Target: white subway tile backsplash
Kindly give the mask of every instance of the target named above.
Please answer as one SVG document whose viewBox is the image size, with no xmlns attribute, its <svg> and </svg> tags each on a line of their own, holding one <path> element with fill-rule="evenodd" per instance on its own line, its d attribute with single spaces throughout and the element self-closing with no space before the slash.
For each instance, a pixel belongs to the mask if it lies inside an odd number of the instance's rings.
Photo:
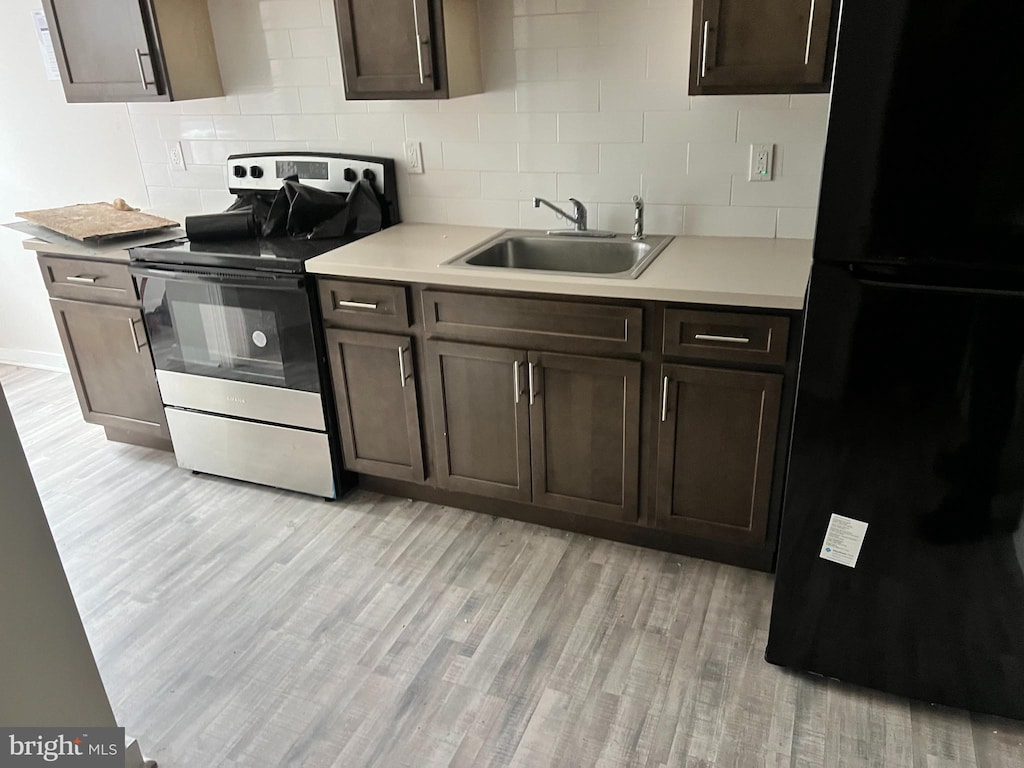
<svg viewBox="0 0 1024 768">
<path fill-rule="evenodd" d="M 654 204 L 725 206 L 730 205 L 730 177 L 725 175 L 701 177 L 667 172 L 658 174 L 649 173 L 644 175 L 642 195 L 645 201 Z"/>
<path fill-rule="evenodd" d="M 557 79 L 584 80 L 594 78 L 607 78 L 638 81 L 647 75 L 645 46 L 607 45 L 603 46 L 565 48 L 557 48 Z M 550 52 L 551 49 L 542 49 Z"/>
<path fill-rule="evenodd" d="M 439 198 L 423 197 L 417 197 L 406 195 L 400 199 L 400 214 L 403 222 L 433 223 L 446 224 L 448 220 L 447 215 L 447 201 Z"/>
<path fill-rule="evenodd" d="M 215 128 L 216 137 L 221 139 L 242 140 L 271 140 L 275 138 L 273 122 L 271 116 L 218 116 L 213 119 Z"/>
<path fill-rule="evenodd" d="M 554 80 L 558 78 L 558 49 L 524 49 L 515 51 L 516 77 L 520 82 Z"/>
<path fill-rule="evenodd" d="M 346 100 L 335 23 L 334 0 L 214 0 L 209 4 L 227 97 L 182 102 L 127 105 L 152 204 L 180 210 L 222 210 L 229 203 L 223 169 L 226 156 L 247 151 L 342 151 L 395 157 L 399 171 L 397 181 L 404 220 L 556 228 L 567 226 L 548 211 L 531 207 L 533 195 L 562 202 L 574 195 L 589 205 L 593 225 L 622 232 L 632 229 L 632 194 L 644 194 L 648 232 L 809 238 L 813 233 L 828 105 L 828 94 L 690 97 L 687 91 L 692 2 L 685 0 L 477 0 L 485 90 L 480 94 L 448 100 Z M 776 144 L 776 180 L 762 185 L 746 182 L 751 141 Z M 421 143 L 425 174 L 406 174 L 405 139 Z M 181 140 L 188 171 L 170 170 L 166 147 Z"/>
<path fill-rule="evenodd" d="M 815 208 L 779 208 L 778 213 L 778 219 L 776 237 L 783 238 L 813 239 L 815 231 L 817 212 Z"/>
<path fill-rule="evenodd" d="M 723 143 L 736 140 L 737 113 L 733 110 L 720 111 L 698 110 L 675 112 L 645 112 L 644 142 L 710 142 Z"/>
<path fill-rule="evenodd" d="M 557 174 L 557 185 L 558 197 L 563 199 L 576 198 L 581 200 L 584 204 L 628 202 L 640 191 L 640 173 L 636 172 L 603 172 L 599 174 L 583 174 L 561 173 Z"/>
<path fill-rule="evenodd" d="M 446 169 L 459 170 L 500 171 L 515 171 L 518 166 L 518 158 L 517 145 L 512 143 L 487 143 L 443 142 L 443 164 Z"/>
<path fill-rule="evenodd" d="M 216 134 L 213 117 L 203 116 L 180 116 L 176 117 L 159 117 L 160 134 L 165 140 L 174 141 L 181 139 L 211 139 L 216 138 Z"/>
<path fill-rule="evenodd" d="M 414 196 L 422 196 L 446 198 L 479 198 L 481 191 L 481 173 L 475 171 L 433 170 L 420 175 L 413 175 L 408 177 L 409 193 Z"/>
<path fill-rule="evenodd" d="M 744 176 L 733 176 L 732 206 L 804 207 L 816 207 L 818 200 L 819 184 L 817 179 L 812 177 L 776 177 L 772 182 L 751 182 Z"/>
<path fill-rule="evenodd" d="M 776 218 L 775 211 L 771 209 L 715 206 L 686 206 L 684 217 L 684 231 L 687 236 L 716 236 L 761 237 L 771 238 L 775 236 Z"/>
<path fill-rule="evenodd" d="M 245 153 L 249 151 L 248 143 L 243 141 L 222 141 L 218 140 L 212 141 L 206 140 L 202 141 L 191 141 L 184 145 L 188 159 L 191 163 L 203 165 L 223 165 L 229 155 Z M 166 163 L 166 154 L 164 159 Z"/>
<path fill-rule="evenodd" d="M 481 174 L 482 197 L 486 199 L 494 199 L 529 200 L 536 196 L 552 200 L 557 195 L 556 174 L 552 173 L 516 173 L 488 172 Z"/>
<path fill-rule="evenodd" d="M 240 113 L 245 114 L 294 114 L 302 111 L 300 108 L 299 89 L 295 88 L 281 88 L 255 93 L 240 93 L 237 97 Z"/>
<path fill-rule="evenodd" d="M 532 143 L 519 145 L 519 170 L 529 172 L 558 172 L 597 173 L 599 169 L 599 153 L 597 144 L 557 144 Z"/>
<path fill-rule="evenodd" d="M 818 109 L 806 109 L 750 110 L 740 109 L 739 117 L 738 140 L 742 143 L 770 142 L 775 143 L 820 143 L 825 135 L 826 115 Z"/>
<path fill-rule="evenodd" d="M 368 137 L 374 141 L 389 142 L 400 144 L 405 140 L 405 122 L 402 115 L 396 114 L 380 113 L 382 114 L 343 114 L 336 117 L 338 136 L 343 140 L 357 140 L 361 138 Z"/>
<path fill-rule="evenodd" d="M 557 81 L 553 82 L 533 82 L 516 84 L 516 93 L 517 110 L 521 112 L 596 112 L 599 108 L 599 83 L 595 81 Z"/>
<path fill-rule="evenodd" d="M 479 115 L 479 129 L 481 141 L 554 143 L 557 138 L 557 115 L 547 113 L 518 113 L 516 114 L 497 114 L 493 115 L 483 114 Z"/>
<path fill-rule="evenodd" d="M 368 109 L 367 101 L 348 101 L 345 96 L 344 89 L 340 86 L 320 86 L 318 87 L 303 87 L 298 89 L 299 107 L 293 110 L 282 110 L 282 112 L 294 112 L 301 111 L 308 114 L 334 114 L 342 112 L 366 113 Z"/>
<path fill-rule="evenodd" d="M 338 125 L 334 116 L 324 115 L 273 115 L 274 137 L 279 140 L 304 140 L 309 141 L 338 139 Z"/>
<path fill-rule="evenodd" d="M 677 80 L 610 80 L 601 80 L 600 107 L 602 112 L 609 111 L 628 113 L 640 113 L 654 111 L 686 111 L 690 106 L 687 83 Z"/>
<path fill-rule="evenodd" d="M 502 227 L 513 227 L 518 226 L 519 217 L 518 213 L 519 209 L 517 202 L 504 200 L 464 199 L 453 199 L 447 201 L 448 224 Z"/>
<path fill-rule="evenodd" d="M 711 175 L 717 173 L 724 173 L 736 175 L 749 173 L 750 161 L 750 144 L 694 142 L 689 144 L 687 172 L 694 175 Z"/>
<path fill-rule="evenodd" d="M 339 55 L 340 50 L 337 35 L 330 27 L 321 27 L 306 29 L 290 29 L 291 48 L 295 57 L 325 57 Z"/>
<path fill-rule="evenodd" d="M 575 47 L 598 44 L 598 14 L 560 14 L 558 15 L 538 15 L 517 17 L 513 21 L 513 41 L 516 49 Z"/>
<path fill-rule="evenodd" d="M 459 113 L 433 114 L 425 113 L 421 114 L 407 114 L 405 118 L 406 134 L 409 139 L 422 140 L 431 139 L 453 141 L 465 141 L 469 142 L 479 140 L 479 122 L 477 114 L 463 114 Z"/>
<path fill-rule="evenodd" d="M 574 143 L 601 142 L 639 142 L 643 140 L 644 125 L 642 112 L 599 112 L 597 113 L 567 113 L 558 115 L 558 141 Z"/>
<path fill-rule="evenodd" d="M 323 17 L 319 0 L 259 0 L 260 14 L 264 29 L 283 29 L 317 27 L 323 25 Z"/>
<path fill-rule="evenodd" d="M 328 58 L 294 58 L 290 59 L 278 59 L 269 61 L 270 83 L 274 86 L 297 86 L 328 85 L 331 81 L 328 71 Z"/>
</svg>

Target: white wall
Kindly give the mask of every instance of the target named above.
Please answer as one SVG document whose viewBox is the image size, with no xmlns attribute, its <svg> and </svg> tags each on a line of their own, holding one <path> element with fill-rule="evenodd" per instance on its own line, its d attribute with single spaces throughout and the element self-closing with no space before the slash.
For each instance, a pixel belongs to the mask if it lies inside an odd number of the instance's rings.
<svg viewBox="0 0 1024 768">
<path fill-rule="evenodd" d="M 41 8 L 40 0 L 5 0 L 0 35 L 0 224 L 14 220 L 14 212 L 123 197 L 143 208 L 149 203 L 125 105 L 68 105 L 59 81 L 47 81 L 31 13 Z M 66 366 L 34 252 L 22 250 L 20 235 L 0 227 L 0 361 L 58 367 Z"/>
<path fill-rule="evenodd" d="M 401 157 L 404 139 L 422 141 L 426 173 L 420 177 L 400 173 L 400 203 L 405 220 L 512 226 L 552 226 L 552 214 L 534 210 L 528 200 L 535 195 L 563 201 L 574 195 L 589 205 L 592 225 L 620 230 L 631 228 L 631 196 L 641 191 L 648 203 L 647 224 L 651 232 L 778 237 L 812 237 L 820 176 L 827 106 L 827 95 L 690 98 L 687 93 L 691 0 L 479 0 L 486 93 L 448 101 L 345 102 L 332 0 L 209 0 L 227 98 L 187 103 L 129 106 L 152 204 L 173 209 L 226 207 L 223 161 L 228 152 L 283 148 L 343 150 Z M 777 143 L 777 181 L 752 184 L 746 180 L 751 142 Z M 183 141 L 190 171 L 173 172 L 166 161 L 166 142 Z"/>
</svg>

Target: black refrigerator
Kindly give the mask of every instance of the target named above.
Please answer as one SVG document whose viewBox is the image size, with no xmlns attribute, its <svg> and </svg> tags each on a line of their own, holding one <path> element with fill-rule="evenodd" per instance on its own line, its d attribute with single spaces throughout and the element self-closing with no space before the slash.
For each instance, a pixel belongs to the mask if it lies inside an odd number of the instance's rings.
<svg viewBox="0 0 1024 768">
<path fill-rule="evenodd" d="M 1005 0 L 845 0 L 840 23 L 823 177 L 789 461 L 767 661 L 930 702 L 1024 720 L 1024 376 L 1024 4 Z"/>
</svg>

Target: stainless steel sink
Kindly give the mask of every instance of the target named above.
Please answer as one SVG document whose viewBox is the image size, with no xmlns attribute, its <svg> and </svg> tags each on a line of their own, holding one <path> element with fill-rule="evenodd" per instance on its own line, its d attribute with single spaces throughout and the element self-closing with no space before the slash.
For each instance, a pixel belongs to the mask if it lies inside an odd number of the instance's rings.
<svg viewBox="0 0 1024 768">
<path fill-rule="evenodd" d="M 673 238 L 669 236 L 648 236 L 640 241 L 632 241 L 628 235 L 617 235 L 611 239 L 547 235 L 531 231 L 506 231 L 496 238 L 445 263 L 456 266 L 524 270 L 550 271 L 568 274 L 627 279 L 636 279 Z"/>
</svg>

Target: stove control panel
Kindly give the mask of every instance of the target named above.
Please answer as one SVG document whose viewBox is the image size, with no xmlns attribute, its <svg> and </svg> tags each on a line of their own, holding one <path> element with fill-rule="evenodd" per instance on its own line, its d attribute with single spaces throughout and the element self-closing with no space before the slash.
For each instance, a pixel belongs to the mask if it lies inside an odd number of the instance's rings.
<svg viewBox="0 0 1024 768">
<path fill-rule="evenodd" d="M 282 152 L 232 155 L 227 158 L 227 172 L 230 192 L 234 194 L 256 191 L 275 191 L 280 188 L 283 179 L 297 177 L 301 183 L 327 191 L 347 194 L 360 179 L 367 179 L 380 194 L 384 194 L 385 173 L 383 163 L 364 156 L 352 156 L 314 153 L 310 152 Z"/>
</svg>

